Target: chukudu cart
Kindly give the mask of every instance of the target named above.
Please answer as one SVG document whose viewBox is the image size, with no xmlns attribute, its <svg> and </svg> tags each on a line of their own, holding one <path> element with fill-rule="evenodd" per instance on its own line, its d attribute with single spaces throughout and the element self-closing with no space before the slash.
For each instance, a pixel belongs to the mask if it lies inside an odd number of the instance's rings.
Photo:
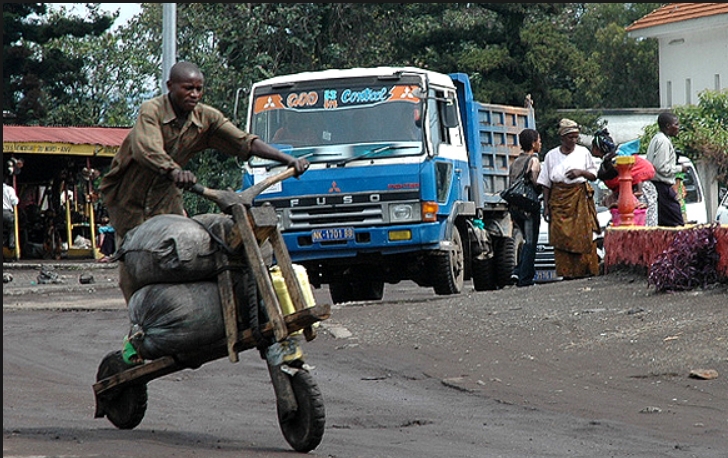
<svg viewBox="0 0 728 458">
<path fill-rule="evenodd" d="M 175 354 L 133 364 L 126 362 L 121 351 L 113 351 L 106 355 L 99 365 L 96 382 L 93 386 L 96 403 L 95 418 L 105 417 L 119 429 L 132 429 L 139 425 L 147 409 L 147 383 L 156 378 L 185 369 L 196 369 L 208 362 L 227 356 L 231 362 L 238 362 L 238 352 L 258 348 L 266 361 L 276 397 L 277 415 L 284 438 L 296 451 L 306 453 L 316 448 L 322 440 L 325 422 L 325 412 L 321 392 L 311 375 L 300 351 L 291 356 L 284 347 L 299 340 L 288 336 L 301 330 L 307 342 L 315 338 L 314 324 L 331 316 L 329 304 L 307 306 L 305 296 L 277 225 L 277 215 L 271 206 L 252 207 L 253 198 L 267 188 L 296 174 L 292 167 L 278 174 L 271 176 L 240 193 L 210 189 L 197 184 L 190 190 L 215 202 L 224 213 L 231 214 L 234 225 L 230 234 L 225 234 L 225 242 L 232 250 L 220 250 L 216 252 L 217 282 L 226 336 L 225 340 L 187 354 Z M 295 310 L 288 315 L 283 314 L 261 247 L 265 241 L 269 241 Z M 234 276 L 240 273 L 226 268 L 235 257 L 246 261 L 254 276 L 260 300 L 247 301 L 240 297 L 233 286 Z M 259 308 L 258 313 L 267 315 L 267 320 L 257 328 L 239 329 L 239 314 L 245 306 Z"/>
</svg>

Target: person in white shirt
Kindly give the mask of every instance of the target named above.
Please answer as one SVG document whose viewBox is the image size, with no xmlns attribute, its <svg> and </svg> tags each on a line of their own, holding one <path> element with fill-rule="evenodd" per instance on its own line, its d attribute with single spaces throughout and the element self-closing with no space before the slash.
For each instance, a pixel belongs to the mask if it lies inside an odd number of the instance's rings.
<svg viewBox="0 0 728 458">
<path fill-rule="evenodd" d="M 596 179 L 597 168 L 589 149 L 578 144 L 580 129 L 577 123 L 569 119 L 562 119 L 559 123 L 559 135 L 561 139 L 561 145 L 547 152 L 537 181 L 542 187 L 544 202 L 544 218 L 549 224 L 549 242 L 554 248 L 557 275 L 569 279 L 599 275 L 599 261 L 592 233 L 601 233 L 598 221 L 593 189 L 588 182 Z"/>
<path fill-rule="evenodd" d="M 15 229 L 14 231 L 15 215 L 14 208 L 19 202 L 15 189 L 11 186 L 4 182 L 3 185 L 3 235 L 7 234 L 8 240 L 8 248 L 15 249 Z"/>
<path fill-rule="evenodd" d="M 655 172 L 652 182 L 657 190 L 657 203 L 658 225 L 671 227 L 684 226 L 684 221 L 679 198 L 673 186 L 676 181 L 677 174 L 685 171 L 685 166 L 678 164 L 675 149 L 670 138 L 679 135 L 679 121 L 677 115 L 669 112 L 663 112 L 658 117 L 657 121 L 660 131 L 652 139 L 648 147 L 646 158 L 654 166 Z"/>
</svg>

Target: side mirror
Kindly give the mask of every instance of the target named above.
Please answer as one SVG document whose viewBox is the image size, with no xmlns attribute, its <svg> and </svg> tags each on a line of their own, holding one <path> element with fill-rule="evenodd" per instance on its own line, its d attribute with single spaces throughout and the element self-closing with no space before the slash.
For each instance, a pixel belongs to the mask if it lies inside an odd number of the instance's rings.
<svg viewBox="0 0 728 458">
<path fill-rule="evenodd" d="M 443 102 L 443 123 L 446 128 L 454 128 L 459 126 L 459 118 L 458 113 L 456 109 L 456 105 L 451 101 Z"/>
</svg>

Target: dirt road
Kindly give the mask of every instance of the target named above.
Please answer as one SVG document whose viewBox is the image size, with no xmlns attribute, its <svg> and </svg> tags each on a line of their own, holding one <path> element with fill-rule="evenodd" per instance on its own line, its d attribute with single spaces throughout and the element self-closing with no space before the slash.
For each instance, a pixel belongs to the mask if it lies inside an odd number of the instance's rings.
<svg viewBox="0 0 728 458">
<path fill-rule="evenodd" d="M 309 455 L 335 457 L 631 456 L 644 457 L 725 457 L 728 444 L 728 288 L 724 284 L 705 290 L 672 294 L 656 294 L 639 275 L 614 273 L 598 278 L 443 297 L 408 284 L 388 285 L 383 302 L 347 304 L 334 308 L 331 318 L 322 324 L 317 339 L 303 346 L 326 402 L 326 432 L 320 446 Z M 3 310 L 4 456 L 261 457 L 291 456 L 275 419 L 275 402 L 265 366 L 255 352 L 244 352 L 238 365 L 220 359 L 195 370 L 186 370 L 149 382 L 149 408 L 141 425 L 131 431 L 116 430 L 106 419 L 93 419 L 93 381 L 99 361 L 109 351 L 118 349 L 129 324 L 122 299 L 116 288 L 88 286 L 84 289 L 55 286 L 56 290 L 14 295 L 4 287 Z M 707 381 L 689 376 L 695 370 L 715 371 L 719 377 Z M 326 290 L 315 291 L 317 302 L 330 302 Z"/>
</svg>

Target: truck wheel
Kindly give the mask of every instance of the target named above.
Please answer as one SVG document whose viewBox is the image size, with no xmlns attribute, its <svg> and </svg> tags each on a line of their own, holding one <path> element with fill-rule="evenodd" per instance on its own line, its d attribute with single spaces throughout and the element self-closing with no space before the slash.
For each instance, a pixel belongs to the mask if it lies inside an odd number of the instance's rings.
<svg viewBox="0 0 728 458">
<path fill-rule="evenodd" d="M 446 252 L 433 257 L 433 287 L 436 294 L 443 295 L 459 294 L 462 290 L 464 282 L 464 250 L 461 236 L 457 228 L 453 228 L 452 242 L 455 248 Z"/>
<path fill-rule="evenodd" d="M 492 257 L 487 259 L 473 259 L 471 267 L 472 273 L 472 279 L 475 291 L 485 291 L 498 289 L 494 273 L 494 260 Z"/>
<path fill-rule="evenodd" d="M 300 370 L 290 379 L 298 407 L 295 413 L 291 418 L 284 420 L 279 415 L 279 424 L 285 439 L 297 452 L 306 453 L 316 448 L 321 442 L 325 428 L 325 410 L 322 396 L 319 388 L 310 373 L 304 370 Z"/>
<path fill-rule="evenodd" d="M 384 282 L 376 280 L 357 280 L 352 283 L 352 287 L 354 295 L 358 300 L 365 301 L 378 301 L 383 298 L 384 290 Z"/>
<path fill-rule="evenodd" d="M 500 237 L 495 240 L 495 257 L 496 262 L 495 271 L 495 275 L 497 286 L 501 288 L 511 283 L 511 276 L 516 265 L 516 244 L 514 238 L 510 237 Z"/>
<path fill-rule="evenodd" d="M 338 282 L 331 282 L 329 285 L 329 290 L 332 301 L 335 304 L 352 301 L 355 300 L 354 295 L 352 284 L 348 281 L 340 281 Z"/>
<path fill-rule="evenodd" d="M 329 284 L 329 289 L 333 304 L 352 301 L 378 301 L 383 298 L 384 290 L 384 282 L 376 280 L 361 280 L 351 281 L 346 280 L 338 282 L 333 282 Z"/>
<path fill-rule="evenodd" d="M 103 398 L 100 405 L 101 409 L 110 422 L 119 429 L 132 429 L 140 424 L 146 412 L 148 397 L 146 384 L 134 384 L 107 398 Z M 121 351 L 114 351 L 106 355 L 100 364 L 97 373 L 97 381 L 104 379 L 132 367 L 124 362 Z"/>
</svg>

